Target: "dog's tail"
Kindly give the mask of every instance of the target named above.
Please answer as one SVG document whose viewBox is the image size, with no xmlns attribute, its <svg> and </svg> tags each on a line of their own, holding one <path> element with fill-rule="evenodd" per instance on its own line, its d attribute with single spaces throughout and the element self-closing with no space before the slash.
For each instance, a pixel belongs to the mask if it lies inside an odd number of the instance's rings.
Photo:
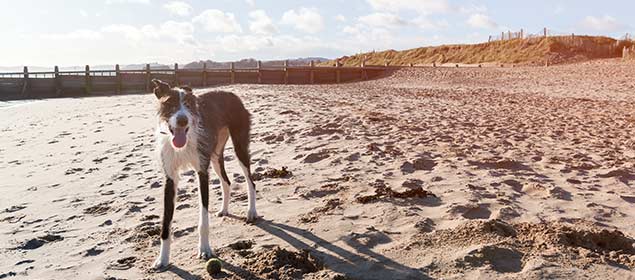
<svg viewBox="0 0 635 280">
<path fill-rule="evenodd" d="M 251 120 L 251 116 L 238 97 L 236 97 L 232 112 L 231 120 L 228 127 L 234 148 L 237 156 L 240 161 L 246 168 L 250 169 L 250 157 L 249 148 L 250 138 Z"/>
</svg>

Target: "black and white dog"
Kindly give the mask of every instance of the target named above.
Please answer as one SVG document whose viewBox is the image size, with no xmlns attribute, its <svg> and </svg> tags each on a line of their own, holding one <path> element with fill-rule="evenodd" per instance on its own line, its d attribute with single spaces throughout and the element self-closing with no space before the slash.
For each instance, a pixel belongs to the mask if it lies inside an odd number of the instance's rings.
<svg viewBox="0 0 635 280">
<path fill-rule="evenodd" d="M 154 263 L 153 267 L 158 270 L 169 265 L 170 243 L 170 229 L 174 211 L 176 191 L 181 172 L 192 169 L 198 173 L 200 202 L 199 241 L 198 257 L 208 259 L 212 254 L 208 238 L 209 167 L 210 163 L 222 183 L 222 208 L 217 212 L 218 216 L 228 215 L 228 206 L 230 198 L 230 182 L 225 170 L 223 153 L 228 137 L 232 138 L 234 149 L 248 184 L 248 203 L 247 220 L 252 221 L 257 218 L 255 202 L 256 193 L 250 170 L 249 142 L 250 134 L 250 115 L 239 98 L 232 93 L 220 91 L 209 92 L 196 97 L 189 87 L 172 88 L 169 84 L 159 80 L 153 80 L 155 87 L 154 92 L 159 101 L 157 137 L 157 149 L 165 176 L 164 197 L 164 208 L 161 231 L 161 248 L 159 256 Z"/>
</svg>

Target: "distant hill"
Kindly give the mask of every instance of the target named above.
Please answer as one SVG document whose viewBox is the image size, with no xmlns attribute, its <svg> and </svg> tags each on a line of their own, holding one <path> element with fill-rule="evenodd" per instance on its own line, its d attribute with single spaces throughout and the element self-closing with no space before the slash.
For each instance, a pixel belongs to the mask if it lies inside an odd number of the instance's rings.
<svg viewBox="0 0 635 280">
<path fill-rule="evenodd" d="M 230 67 L 231 62 L 218 62 L 210 60 L 205 61 L 201 61 L 193 62 L 187 64 L 182 67 L 185 69 L 202 69 L 205 62 L 207 69 L 226 69 Z M 310 64 L 310 61 L 315 61 L 316 64 L 326 62 L 330 59 L 319 57 L 309 57 L 307 58 L 303 58 L 289 59 L 289 66 L 305 66 Z M 250 58 L 248 59 L 243 59 L 238 61 L 234 61 L 235 68 L 251 68 L 257 66 L 257 60 Z M 284 60 L 271 60 L 269 61 L 262 61 L 262 67 L 280 66 L 284 65 Z"/>
<path fill-rule="evenodd" d="M 620 41 L 606 37 L 582 36 L 559 36 L 555 37 L 542 37 L 527 39 L 517 39 L 467 45 L 446 45 L 431 47 L 424 47 L 400 51 L 391 50 L 376 52 L 364 53 L 340 58 L 340 62 L 347 66 L 359 66 L 365 56 L 367 65 L 382 65 L 388 62 L 392 65 L 406 66 L 410 64 L 417 65 L 428 65 L 434 63 L 461 63 L 468 64 L 491 63 L 538 64 L 542 65 L 548 60 L 550 64 L 569 63 L 601 58 L 621 57 L 623 45 L 632 45 L 633 41 Z M 336 60 L 331 60 L 320 65 L 334 65 Z"/>
</svg>

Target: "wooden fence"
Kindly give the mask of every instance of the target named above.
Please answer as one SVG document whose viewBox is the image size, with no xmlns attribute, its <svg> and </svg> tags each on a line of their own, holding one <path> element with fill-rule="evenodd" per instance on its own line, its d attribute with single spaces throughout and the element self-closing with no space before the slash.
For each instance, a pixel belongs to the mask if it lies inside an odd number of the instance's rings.
<svg viewBox="0 0 635 280">
<path fill-rule="evenodd" d="M 635 60 L 635 46 L 629 46 L 631 47 L 624 46 L 623 49 L 622 54 L 622 58 L 626 60 Z"/>
<path fill-rule="evenodd" d="M 0 100 L 83 96 L 151 92 L 151 79 L 161 79 L 175 86 L 186 85 L 193 87 L 206 87 L 227 84 L 330 84 L 350 82 L 378 78 L 394 67 L 361 65 L 360 67 L 317 67 L 312 63 L 307 66 L 290 66 L 286 63 L 279 67 L 263 67 L 259 61 L 255 68 L 249 68 L 235 69 L 233 62 L 229 69 L 207 69 L 204 65 L 203 69 L 179 69 L 177 64 L 171 69 L 151 69 L 148 64 L 144 70 L 120 70 L 118 65 L 112 70 L 92 70 L 87 65 L 84 71 L 59 71 L 57 65 L 52 72 L 29 72 L 26 66 L 22 72 L 0 73 Z"/>
</svg>

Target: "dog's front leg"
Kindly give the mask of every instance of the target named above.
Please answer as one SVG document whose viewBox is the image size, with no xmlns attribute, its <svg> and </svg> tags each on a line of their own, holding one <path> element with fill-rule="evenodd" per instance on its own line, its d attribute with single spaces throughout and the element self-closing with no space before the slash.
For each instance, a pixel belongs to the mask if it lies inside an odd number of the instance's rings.
<svg viewBox="0 0 635 280">
<path fill-rule="evenodd" d="M 174 180 L 166 176 L 166 180 L 164 188 L 164 210 L 162 219 L 161 232 L 161 247 L 159 256 L 153 264 L 153 268 L 158 270 L 165 268 L 169 264 L 170 246 L 171 240 L 170 236 L 171 228 L 171 224 L 173 217 L 175 205 L 176 184 Z"/>
<path fill-rule="evenodd" d="M 209 232 L 209 219 L 208 215 L 209 193 L 209 175 L 206 171 L 198 172 L 199 182 L 200 209 L 199 224 L 199 244 L 198 257 L 204 259 L 212 258 L 212 251 L 210 247 L 208 238 Z"/>
</svg>

